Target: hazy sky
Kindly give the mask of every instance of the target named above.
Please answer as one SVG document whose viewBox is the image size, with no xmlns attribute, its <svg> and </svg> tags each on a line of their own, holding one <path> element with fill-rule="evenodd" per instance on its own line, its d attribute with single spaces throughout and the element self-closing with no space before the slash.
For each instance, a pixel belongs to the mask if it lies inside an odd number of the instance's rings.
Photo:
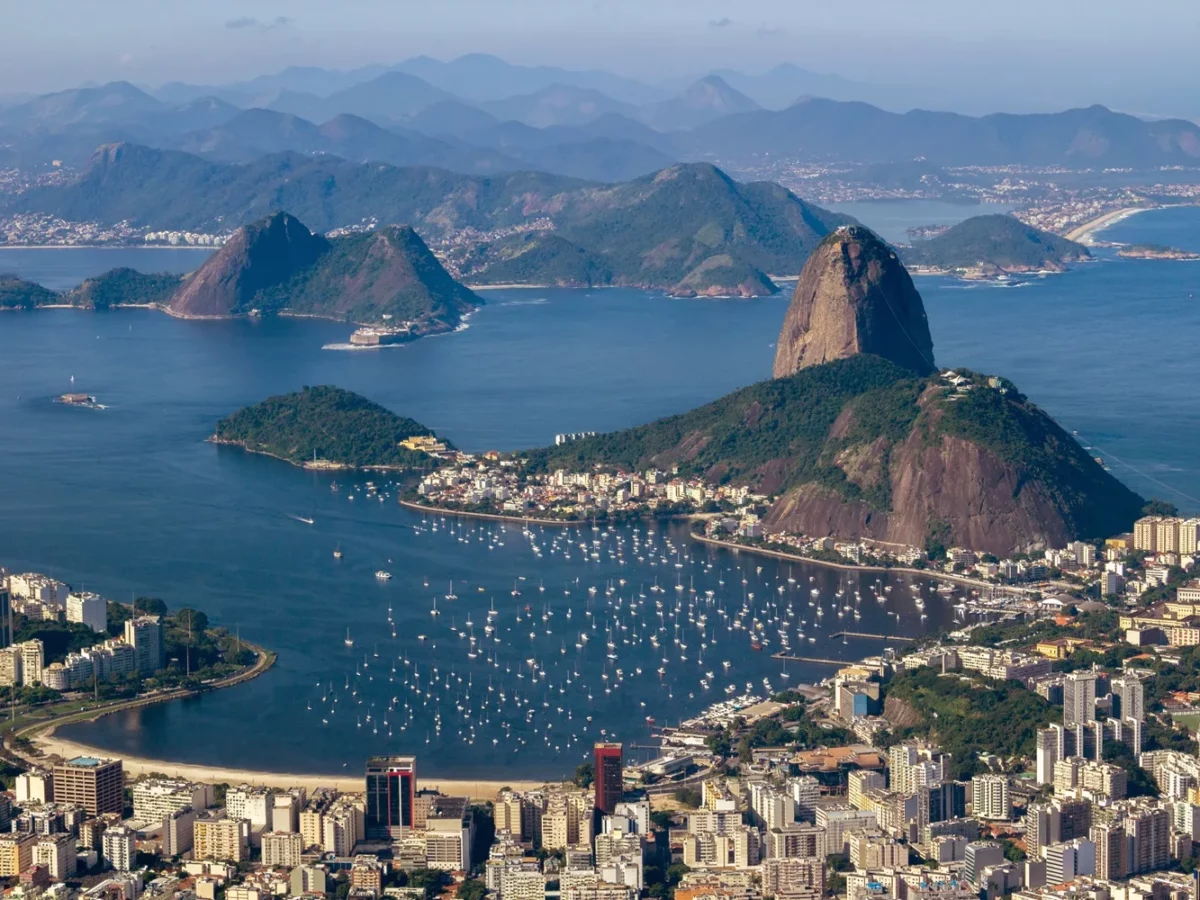
<svg viewBox="0 0 1200 900">
<path fill-rule="evenodd" d="M 728 67 L 759 71 L 782 61 L 866 81 L 955 86 L 987 92 L 1009 108 L 1044 106 L 1032 99 L 1040 91 L 1078 103 L 1099 102 L 1149 112 L 1170 112 L 1168 97 L 1192 92 L 1200 69 L 1195 48 L 1200 42 L 1200 3 L 1193 0 L 1141 0 L 1135 7 L 1124 0 L 854 0 L 577 0 L 249 0 L 107 0 L 0 0 L 0 94 L 38 92 L 117 79 L 152 85 L 174 80 L 220 84 L 298 64 L 348 68 L 372 62 L 390 63 L 421 53 L 443 58 L 476 51 L 496 54 L 514 62 L 604 68 L 648 80 Z"/>
</svg>

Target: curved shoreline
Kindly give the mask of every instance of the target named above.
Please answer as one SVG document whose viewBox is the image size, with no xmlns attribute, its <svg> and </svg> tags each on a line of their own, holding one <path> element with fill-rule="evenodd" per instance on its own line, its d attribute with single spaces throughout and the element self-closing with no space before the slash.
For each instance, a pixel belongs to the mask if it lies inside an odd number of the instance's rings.
<svg viewBox="0 0 1200 900">
<path fill-rule="evenodd" d="M 989 588 L 1002 587 L 1006 590 L 1023 593 L 1033 593 L 1033 589 L 1017 586 L 1002 586 L 962 576 L 930 569 L 919 569 L 908 566 L 881 566 L 834 562 L 787 552 L 745 545 L 693 533 L 689 536 L 699 542 L 734 550 L 795 562 L 807 563 L 842 570 L 909 574 L 966 587 L 979 588 Z"/>
<path fill-rule="evenodd" d="M 463 510 L 455 508 L 428 506 L 399 498 L 398 504 L 406 509 L 442 516 L 455 516 L 516 523 L 548 525 L 562 527 L 582 527 L 590 525 L 592 520 L 584 519 L 567 520 L 563 519 L 552 519 L 479 512 Z M 708 517 L 707 514 L 684 513 L 661 516 L 647 515 L 617 520 L 606 519 L 605 524 L 623 524 L 635 521 L 657 521 L 702 520 Z"/>
</svg>

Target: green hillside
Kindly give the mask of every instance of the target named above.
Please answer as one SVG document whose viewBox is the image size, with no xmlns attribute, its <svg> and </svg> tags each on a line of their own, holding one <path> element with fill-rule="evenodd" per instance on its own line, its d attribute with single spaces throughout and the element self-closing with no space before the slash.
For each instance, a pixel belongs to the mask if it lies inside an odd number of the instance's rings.
<svg viewBox="0 0 1200 900">
<path fill-rule="evenodd" d="M 428 467 L 431 461 L 429 456 L 398 446 L 407 437 L 433 435 L 432 431 L 411 419 L 399 416 L 355 393 L 331 386 L 304 387 L 300 392 L 272 397 L 234 413 L 217 423 L 214 436 L 216 441 L 236 444 L 249 451 L 270 454 L 297 464 L 303 464 L 316 458 L 351 466 Z"/>
<path fill-rule="evenodd" d="M 26 281 L 10 274 L 0 274 L 0 309 L 33 309 L 40 306 L 62 302 L 59 294 L 32 282 Z"/>
<path fill-rule="evenodd" d="M 165 273 L 142 273 L 130 268 L 117 268 L 85 281 L 78 287 L 63 296 L 64 301 L 74 305 L 92 309 L 103 309 L 122 304 L 145 305 L 166 302 L 182 281 L 181 276 Z"/>
<path fill-rule="evenodd" d="M 994 214 L 969 218 L 934 238 L 918 241 L 901 254 L 906 264 L 914 264 L 944 269 L 956 269 L 980 266 L 1006 271 L 1060 270 L 1069 263 L 1090 258 L 1090 253 L 1084 246 L 1054 234 L 1034 228 L 1009 215 Z"/>
</svg>

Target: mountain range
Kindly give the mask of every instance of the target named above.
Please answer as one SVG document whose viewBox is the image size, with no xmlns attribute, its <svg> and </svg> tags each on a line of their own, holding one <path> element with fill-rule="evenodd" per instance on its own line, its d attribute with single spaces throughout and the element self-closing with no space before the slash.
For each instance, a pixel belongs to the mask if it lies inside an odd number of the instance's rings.
<svg viewBox="0 0 1200 900">
<path fill-rule="evenodd" d="M 125 141 L 243 161 L 260 152 L 334 153 L 352 160 L 436 165 L 463 173 L 489 173 L 529 168 L 597 180 L 622 181 L 681 160 L 714 160 L 731 167 L 746 167 L 763 154 L 810 161 L 894 163 L 919 159 L 932 166 L 1049 165 L 1151 168 L 1200 160 L 1200 127 L 1181 119 L 1144 120 L 1097 106 L 1047 114 L 971 116 L 918 109 L 895 113 L 853 98 L 868 95 L 852 82 L 784 65 L 759 76 L 720 70 L 663 90 L 598 72 L 513 66 L 493 57 L 473 56 L 443 63 L 421 57 L 393 67 L 368 66 L 350 73 L 301 68 L 227 87 L 170 85 L 151 93 L 126 82 L 56 92 L 0 108 L 0 164 L 30 166 L 56 160 L 78 166 L 97 145 Z M 313 133 L 341 127 L 344 133 L 332 140 Z"/>
<path fill-rule="evenodd" d="M 248 224 L 282 207 L 319 232 L 371 222 L 407 222 L 432 243 L 469 227 L 485 233 L 520 226 L 528 233 L 448 245 L 445 254 L 466 280 L 475 283 L 619 284 L 667 290 L 680 294 L 758 295 L 776 292 L 768 274 L 787 274 L 830 230 L 853 220 L 812 205 L 772 182 L 739 183 L 708 163 L 679 164 L 631 181 L 607 185 L 536 173 L 467 176 L 432 168 L 353 164 L 334 157 L 277 154 L 243 165 L 218 164 L 187 154 L 129 145 L 102 147 L 82 177 L 71 184 L 32 189 L 12 200 L 13 211 L 48 213 L 70 220 L 126 221 L 130 224 L 198 231 L 221 231 Z"/>
</svg>

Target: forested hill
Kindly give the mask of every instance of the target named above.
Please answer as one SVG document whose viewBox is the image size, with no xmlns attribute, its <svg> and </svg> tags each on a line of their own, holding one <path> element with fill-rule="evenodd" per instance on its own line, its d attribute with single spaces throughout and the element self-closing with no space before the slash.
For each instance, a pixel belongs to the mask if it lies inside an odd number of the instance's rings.
<svg viewBox="0 0 1200 900">
<path fill-rule="evenodd" d="M 902 251 L 901 255 L 906 263 L 950 270 L 976 267 L 1006 272 L 1062 271 L 1068 264 L 1091 258 L 1086 247 L 1063 237 L 1032 227 L 1009 215 L 994 214 L 969 218 L 933 238 L 913 242 L 911 248 Z"/>
<path fill-rule="evenodd" d="M 636 470 L 654 467 L 716 482 L 735 482 L 776 498 L 767 518 L 770 527 L 816 536 L 863 537 L 920 547 L 936 537 L 945 543 L 1000 554 L 1035 545 L 1060 546 L 1070 539 L 1102 537 L 1127 530 L 1145 502 L 1111 475 L 1050 418 L 1003 379 L 972 375 L 956 388 L 937 375 L 921 377 L 881 357 L 858 354 L 744 388 L 697 409 L 634 428 L 529 452 L 529 464 L 537 470 L 585 470 L 597 465 Z"/>
<path fill-rule="evenodd" d="M 238 445 L 247 451 L 269 454 L 302 466 L 314 458 L 350 467 L 424 467 L 430 465 L 430 457 L 424 453 L 402 447 L 399 442 L 415 436 L 435 436 L 432 431 L 414 420 L 399 416 L 355 393 L 331 386 L 304 387 L 300 392 L 275 396 L 236 412 L 217 423 L 213 439 L 218 442 Z"/>
</svg>

